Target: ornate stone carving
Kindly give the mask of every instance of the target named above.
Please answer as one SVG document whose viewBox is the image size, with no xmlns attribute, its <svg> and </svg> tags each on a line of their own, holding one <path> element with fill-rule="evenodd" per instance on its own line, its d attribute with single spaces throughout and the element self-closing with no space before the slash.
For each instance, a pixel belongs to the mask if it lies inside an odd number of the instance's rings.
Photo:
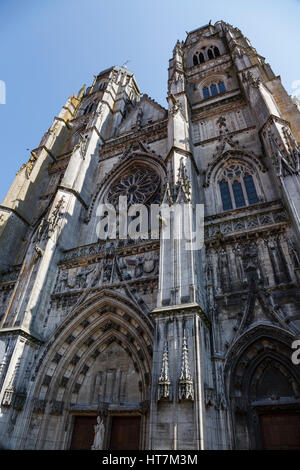
<svg viewBox="0 0 300 470">
<path fill-rule="evenodd" d="M 193 380 L 190 372 L 189 363 L 189 356 L 187 344 L 186 334 L 184 330 L 183 336 L 182 359 L 181 370 L 179 382 L 178 391 L 179 401 L 184 400 L 194 400 L 194 389 Z"/>
<path fill-rule="evenodd" d="M 45 399 L 35 398 L 34 401 L 33 411 L 36 413 L 44 413 L 46 408 L 47 402 Z"/>
<path fill-rule="evenodd" d="M 12 405 L 14 395 L 15 391 L 13 387 L 9 388 L 7 388 L 4 393 L 2 401 L 2 405 L 6 407 L 8 407 Z"/>
<path fill-rule="evenodd" d="M 169 372 L 168 351 L 168 346 L 166 341 L 165 345 L 162 360 L 162 365 L 160 374 L 158 382 L 158 400 L 170 400 L 171 398 L 171 382 L 169 376 Z"/>
<path fill-rule="evenodd" d="M 298 173 L 300 168 L 300 149 L 298 144 L 295 140 L 289 128 L 285 126 L 281 128 L 285 140 L 281 140 L 281 137 L 275 135 L 270 126 L 263 134 L 264 136 L 271 155 L 273 164 L 276 170 L 278 176 L 285 176 L 289 174 Z"/>
<path fill-rule="evenodd" d="M 144 110 L 140 107 L 137 113 L 136 122 L 136 129 L 139 130 L 140 130 L 142 126 L 143 111 Z"/>
<path fill-rule="evenodd" d="M 27 394 L 25 389 L 20 390 L 16 390 L 14 387 L 10 387 L 5 390 L 2 401 L 2 406 L 8 407 L 12 406 L 16 410 L 20 411 L 22 410 L 26 400 Z"/>
<path fill-rule="evenodd" d="M 103 448 L 105 432 L 105 428 L 103 419 L 99 416 L 97 418 L 97 425 L 94 426 L 94 432 L 95 432 L 93 444 L 91 448 L 91 450 L 102 450 Z"/>
<path fill-rule="evenodd" d="M 63 411 L 64 407 L 64 403 L 63 401 L 53 400 L 52 399 L 50 413 L 54 415 L 61 415 Z"/>
<path fill-rule="evenodd" d="M 38 156 L 33 150 L 31 153 L 31 156 L 26 164 L 23 164 L 17 174 L 20 173 L 25 167 L 25 175 L 28 180 L 38 158 Z"/>
<path fill-rule="evenodd" d="M 187 174 L 186 167 L 184 163 L 183 156 L 180 160 L 180 162 L 178 172 L 178 178 L 175 190 L 176 196 L 176 203 L 184 202 L 185 203 L 190 202 L 191 194 L 191 183 L 189 178 Z"/>
<path fill-rule="evenodd" d="M 108 192 L 107 197 L 108 202 L 116 206 L 118 205 L 120 196 L 127 196 L 127 202 L 128 206 L 135 204 L 145 204 L 151 201 L 160 188 L 160 177 L 155 171 L 148 167 L 137 167 L 134 172 L 127 173 L 119 178 L 111 187 Z"/>
<path fill-rule="evenodd" d="M 38 228 L 37 235 L 35 241 L 38 242 L 49 239 L 52 235 L 57 227 L 61 217 L 63 213 L 62 208 L 64 204 L 64 197 L 63 195 L 61 199 L 60 199 L 51 213 L 48 219 L 44 218 L 42 219 Z"/>
<path fill-rule="evenodd" d="M 119 258 L 118 262 L 118 266 L 123 280 L 136 279 L 148 276 L 152 276 L 157 275 L 159 266 L 159 252 L 149 252 L 145 254 L 134 258 L 129 257 Z"/>
<path fill-rule="evenodd" d="M 183 107 L 182 105 L 171 92 L 169 95 L 169 96 L 171 100 L 171 105 L 169 111 L 173 117 L 179 112 L 183 113 Z"/>
</svg>

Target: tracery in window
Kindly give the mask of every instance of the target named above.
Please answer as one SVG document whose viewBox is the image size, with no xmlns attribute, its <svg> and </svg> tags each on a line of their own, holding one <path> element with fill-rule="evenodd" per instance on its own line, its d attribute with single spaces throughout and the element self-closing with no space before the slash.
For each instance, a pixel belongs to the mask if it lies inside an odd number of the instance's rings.
<svg viewBox="0 0 300 470">
<path fill-rule="evenodd" d="M 193 56 L 193 65 L 203 64 L 206 60 L 211 60 L 220 56 L 220 51 L 218 47 L 216 46 L 211 45 L 210 47 L 202 47 L 203 52 L 197 51 Z"/>
<path fill-rule="evenodd" d="M 219 184 L 223 210 L 228 210 L 241 207 L 259 202 L 258 196 L 253 178 L 250 171 L 242 163 L 230 162 L 222 169 L 219 179 Z"/>
<path fill-rule="evenodd" d="M 226 88 L 224 83 L 223 81 L 219 81 L 216 85 L 216 83 L 212 83 L 209 87 L 207 86 L 206 85 L 203 89 L 203 97 L 204 99 L 207 98 L 226 92 Z"/>
<path fill-rule="evenodd" d="M 160 187 L 160 177 L 155 171 L 150 168 L 142 167 L 138 167 L 133 171 L 131 171 L 121 176 L 111 187 L 108 192 L 107 198 L 109 202 L 115 206 L 117 206 L 119 201 L 119 196 L 127 196 L 127 202 L 128 206 L 135 204 L 141 204 L 154 203 L 159 195 Z"/>
</svg>

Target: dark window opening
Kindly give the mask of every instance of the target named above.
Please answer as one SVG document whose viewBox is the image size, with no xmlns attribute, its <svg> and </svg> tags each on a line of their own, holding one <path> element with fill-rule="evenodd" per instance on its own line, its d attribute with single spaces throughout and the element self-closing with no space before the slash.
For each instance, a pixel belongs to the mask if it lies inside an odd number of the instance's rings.
<svg viewBox="0 0 300 470">
<path fill-rule="evenodd" d="M 248 198 L 249 202 L 249 204 L 253 204 L 258 202 L 258 198 L 255 186 L 253 180 L 252 176 L 250 174 L 246 173 L 243 179 L 244 179 L 244 182 Z"/>
<path fill-rule="evenodd" d="M 220 55 L 220 53 L 218 47 L 217 48 L 215 45 L 214 50 L 215 57 L 219 57 Z"/>
<path fill-rule="evenodd" d="M 245 206 L 245 201 L 241 184 L 237 181 L 234 181 L 233 185 L 232 186 L 235 202 L 237 208 L 240 207 Z"/>
<path fill-rule="evenodd" d="M 209 98 L 210 97 L 210 93 L 208 87 L 204 87 L 203 90 L 203 96 L 204 100 L 205 98 Z"/>
<path fill-rule="evenodd" d="M 214 57 L 213 53 L 211 49 L 208 49 L 207 56 L 208 54 L 208 59 L 213 59 Z"/>
<path fill-rule="evenodd" d="M 223 206 L 223 210 L 228 210 L 232 209 L 232 205 L 230 193 L 228 183 L 224 180 L 223 179 L 220 183 L 220 187 L 221 195 Z"/>
</svg>

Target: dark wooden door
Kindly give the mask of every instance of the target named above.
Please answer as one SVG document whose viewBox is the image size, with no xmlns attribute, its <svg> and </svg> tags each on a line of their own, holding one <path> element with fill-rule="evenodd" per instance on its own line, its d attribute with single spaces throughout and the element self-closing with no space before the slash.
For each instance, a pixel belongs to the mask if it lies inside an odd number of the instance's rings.
<svg viewBox="0 0 300 470">
<path fill-rule="evenodd" d="M 94 441 L 94 427 L 97 423 L 96 422 L 97 416 L 76 416 L 75 419 L 72 437 L 72 440 L 70 450 L 90 450 L 92 445 Z"/>
<path fill-rule="evenodd" d="M 260 420 L 263 444 L 263 448 L 269 450 L 293 450 L 300 449 L 300 413 L 286 412 L 273 412 L 260 415 Z"/>
<path fill-rule="evenodd" d="M 111 432 L 110 443 L 109 450 L 139 450 L 140 428 L 140 416 L 127 416 L 125 417 L 112 417 Z"/>
</svg>

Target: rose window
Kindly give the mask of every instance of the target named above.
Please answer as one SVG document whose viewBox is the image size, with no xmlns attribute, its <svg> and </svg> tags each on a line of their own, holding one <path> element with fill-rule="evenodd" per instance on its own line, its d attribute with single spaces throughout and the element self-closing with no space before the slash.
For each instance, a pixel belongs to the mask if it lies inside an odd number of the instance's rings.
<svg viewBox="0 0 300 470">
<path fill-rule="evenodd" d="M 115 206 L 118 205 L 120 196 L 127 196 L 127 202 L 128 206 L 135 204 L 146 204 L 158 200 L 160 184 L 160 179 L 159 175 L 149 168 L 143 168 L 139 167 L 133 172 L 124 175 L 115 183 L 111 187 L 108 192 L 107 198 L 109 202 Z"/>
</svg>

